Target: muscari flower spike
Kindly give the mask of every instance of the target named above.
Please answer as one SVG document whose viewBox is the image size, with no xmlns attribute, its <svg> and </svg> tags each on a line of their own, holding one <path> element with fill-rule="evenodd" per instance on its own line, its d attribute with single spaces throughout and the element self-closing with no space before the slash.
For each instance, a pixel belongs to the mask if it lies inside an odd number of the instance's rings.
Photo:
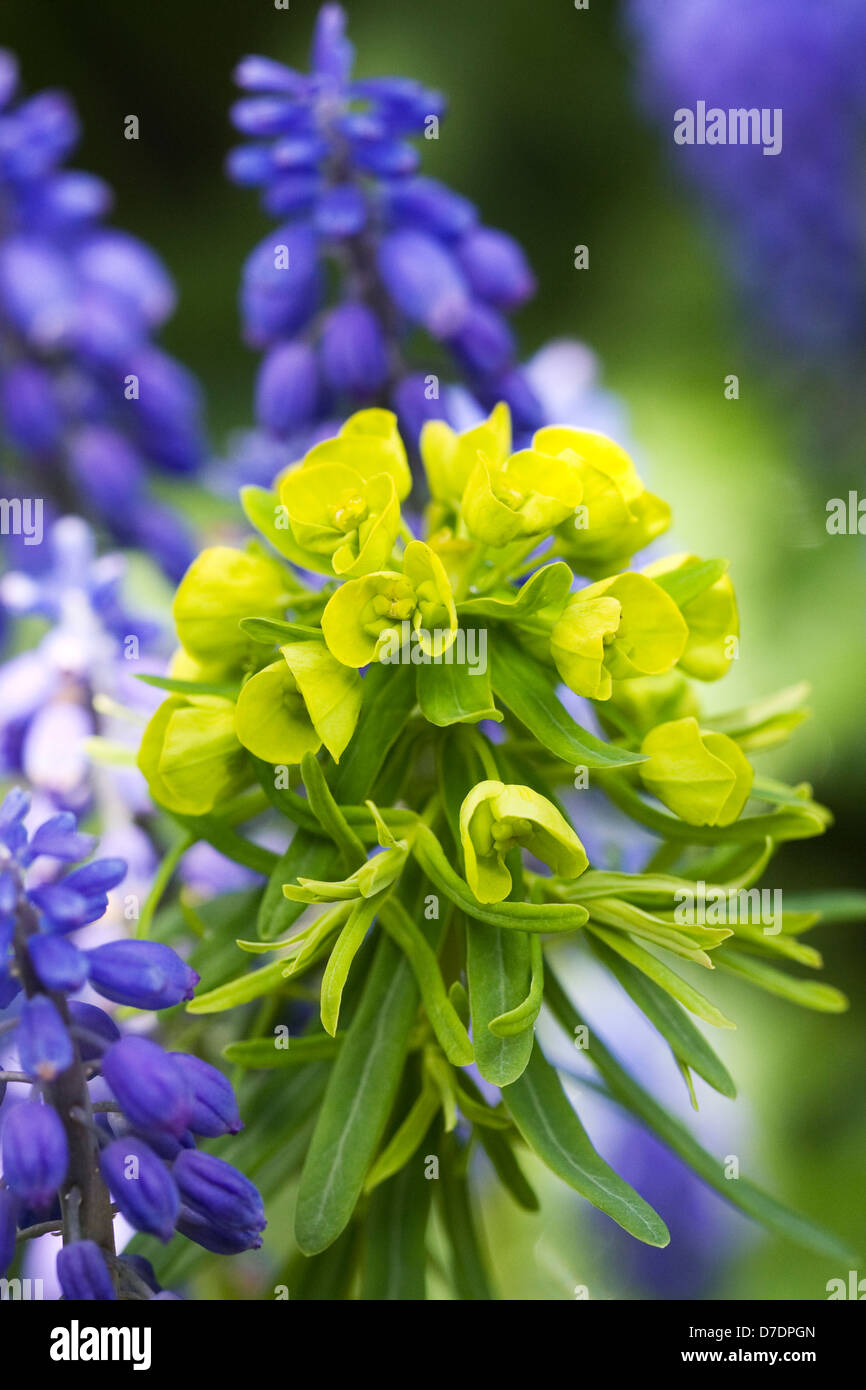
<svg viewBox="0 0 866 1390">
<path fill-rule="evenodd" d="M 5 1030 L 13 1039 L 21 1073 L 32 1089 L 27 1100 L 7 1095 L 0 1124 L 0 1273 L 5 1273 L 14 1258 L 17 1235 L 39 1218 L 55 1219 L 65 1242 L 57 1257 L 57 1273 L 64 1298 L 89 1301 L 161 1295 L 151 1269 L 145 1279 L 131 1257 L 116 1257 L 111 1234 L 109 1194 L 131 1225 L 166 1242 L 178 1230 L 208 1248 L 232 1254 L 259 1246 L 266 1216 L 255 1186 L 224 1161 L 195 1151 L 196 1138 L 237 1133 L 242 1125 L 231 1085 L 221 1073 L 199 1058 L 166 1051 L 147 1036 L 122 1035 L 108 1013 L 96 1005 L 70 997 L 86 983 L 109 1001 L 144 1010 L 166 1009 L 192 999 L 198 976 L 167 944 L 126 938 L 84 950 L 69 937 L 104 914 L 110 891 L 122 881 L 127 868 L 121 859 L 94 859 L 47 881 L 43 872 L 48 859 L 67 867 L 93 852 L 94 838 L 80 832 L 72 814 L 58 814 L 29 833 L 25 825 L 30 798 L 15 788 L 0 803 L 0 995 L 4 1009 L 24 995 Z M 81 1192 L 89 1190 L 88 1213 L 100 1204 L 91 1196 L 97 1162 L 102 1185 L 101 1206 L 109 1216 L 98 1231 L 85 1228 Z M 94 1124 L 90 1085 L 95 1080 L 111 1098 L 111 1109 Z M 70 1135 L 83 1125 L 88 1138 L 86 1159 Z M 31 867 L 39 860 L 40 878 L 30 886 Z"/>
<path fill-rule="evenodd" d="M 180 520 L 150 494 L 150 473 L 188 474 L 198 468 L 204 453 L 198 385 L 186 369 L 156 346 L 153 337 L 174 309 L 174 288 L 159 258 L 139 240 L 102 223 L 111 203 L 111 193 L 99 178 L 63 167 L 79 138 L 78 116 L 66 95 L 49 90 L 27 99 L 16 97 L 17 73 L 13 56 L 0 50 L 5 81 L 0 96 L 0 298 L 4 328 L 4 350 L 0 376 L 0 418 L 5 437 L 28 472 L 48 497 L 61 495 L 70 479 L 92 514 L 122 542 L 150 550 L 171 576 L 177 579 L 190 559 L 190 541 Z"/>
</svg>

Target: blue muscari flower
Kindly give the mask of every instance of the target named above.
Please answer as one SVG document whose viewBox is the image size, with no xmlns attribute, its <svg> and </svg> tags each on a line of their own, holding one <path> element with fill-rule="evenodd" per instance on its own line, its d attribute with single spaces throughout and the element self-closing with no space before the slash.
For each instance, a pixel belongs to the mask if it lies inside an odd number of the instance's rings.
<svg viewBox="0 0 866 1390">
<path fill-rule="evenodd" d="M 131 1035 L 122 1038 L 108 1049 L 102 1060 L 102 1075 L 127 1118 L 137 1127 L 159 1129 L 177 1137 L 186 1131 L 192 1114 L 191 1092 L 185 1076 L 174 1060 L 157 1044 L 146 1038 Z"/>
<path fill-rule="evenodd" d="M 220 1227 L 232 1229 L 262 1230 L 266 1223 L 261 1197 L 253 1184 L 229 1164 L 216 1156 L 193 1149 L 185 1149 L 173 1163 L 173 1175 L 184 1205 L 203 1219 Z"/>
<path fill-rule="evenodd" d="M 136 1229 L 154 1235 L 166 1244 L 171 1238 L 179 1212 L 180 1203 L 177 1186 L 170 1172 L 159 1156 L 142 1140 L 130 1135 L 114 1140 L 100 1154 L 100 1172 L 120 1211 Z"/>
<path fill-rule="evenodd" d="M 13 1193 L 23 1202 L 36 1211 L 43 1211 L 50 1206 L 55 1194 L 65 1178 L 69 1159 L 68 1144 L 63 1124 L 58 1114 L 50 1105 L 34 1100 L 24 1101 L 10 1109 L 4 1120 L 0 1140 L 4 1180 Z"/>
<path fill-rule="evenodd" d="M 27 469 L 20 486 L 47 496 L 61 494 L 71 479 L 91 512 L 123 543 L 147 547 L 174 577 L 181 575 L 192 553 L 185 529 L 172 511 L 155 501 L 149 487 L 149 470 L 187 473 L 199 467 L 203 454 L 199 391 L 192 375 L 153 343 L 154 335 L 174 309 L 174 289 L 164 266 L 151 250 L 131 236 L 103 225 L 112 198 L 100 179 L 63 167 L 80 137 L 77 114 L 66 96 L 53 91 L 16 99 L 17 75 L 13 56 L 0 49 L 4 80 L 0 96 L 0 317 L 3 323 L 3 350 L 0 368 L 0 419 L 3 433 Z"/>
<path fill-rule="evenodd" d="M 232 108 L 233 125 L 249 140 L 229 154 L 228 175 L 239 184 L 260 187 L 264 209 L 280 223 L 249 256 L 242 278 L 241 309 L 246 342 L 265 352 L 257 389 L 257 414 L 260 427 L 287 446 L 289 460 L 316 438 L 318 428 L 365 403 L 385 404 L 396 410 L 412 443 L 426 417 L 449 415 L 448 387 L 436 378 L 443 348 L 474 399 L 479 417 L 501 398 L 511 405 L 518 439 L 543 422 L 542 406 L 518 358 L 507 315 L 531 297 L 536 283 L 520 246 L 505 233 L 481 226 L 472 202 L 418 171 L 419 155 L 412 141 L 431 133 L 446 109 L 442 96 L 402 77 L 354 80 L 344 11 L 328 3 L 318 13 L 308 75 L 261 56 L 243 59 L 235 77 L 245 95 Z M 338 267 L 337 297 L 329 296 L 326 266 Z M 251 477 L 249 458 L 235 456 L 235 472 Z M 412 362 L 420 328 L 428 337 L 420 359 Z"/>
<path fill-rule="evenodd" d="M 58 1252 L 56 1270 L 63 1296 L 68 1301 L 116 1301 L 117 1294 L 103 1253 L 94 1241 L 85 1238 L 66 1245 Z"/>
<path fill-rule="evenodd" d="M 809 0 L 673 0 L 662 6 L 653 0 L 631 0 L 627 13 L 636 39 L 638 74 L 644 101 L 670 143 L 676 163 L 696 187 L 714 221 L 728 229 L 731 268 L 741 285 L 748 314 L 764 338 L 781 356 L 833 367 L 857 350 L 862 355 L 866 333 L 866 237 L 863 219 L 862 135 L 866 121 L 866 88 L 862 79 L 866 51 L 866 10 L 860 0 L 834 0 L 830 5 Z M 684 107 L 694 111 L 699 100 L 710 108 L 782 109 L 782 153 L 764 158 L 760 148 L 710 144 L 672 146 L 674 112 Z"/>
<path fill-rule="evenodd" d="M 64 811 L 28 831 L 29 795 L 15 787 L 0 803 L 0 1008 L 6 1008 L 24 988 L 24 998 L 9 1021 L 21 1073 L 35 1088 L 29 1099 L 5 1104 L 0 1125 L 0 1274 L 12 1261 L 16 1231 L 42 1220 L 56 1221 L 65 1238 L 56 1269 L 65 1298 L 103 1299 L 125 1296 L 121 1262 L 101 1249 L 58 1199 L 83 1180 L 70 1156 L 66 1124 L 82 1124 L 94 1100 L 108 1097 L 116 1109 L 96 1115 L 90 1129 L 92 1168 L 97 1166 L 120 1211 L 133 1226 L 167 1241 L 175 1230 L 214 1251 L 229 1254 L 260 1247 L 265 1220 L 261 1198 L 251 1182 L 225 1162 L 195 1151 L 195 1134 L 211 1137 L 238 1132 L 242 1126 L 231 1084 L 220 1072 L 197 1057 L 164 1051 L 156 1042 L 136 1034 L 123 1036 L 111 1017 L 98 1006 L 71 997 L 85 982 L 109 999 L 144 1009 L 168 1008 L 190 998 L 199 976 L 168 946 L 143 940 L 121 940 L 81 951 L 69 936 L 105 913 L 108 893 L 122 881 L 126 867 L 121 859 L 102 858 L 69 868 L 94 848 L 93 837 L 81 834 L 74 816 Z M 47 860 L 53 860 L 59 876 L 47 880 Z M 157 1284 L 143 1280 L 159 1296 Z"/>
</svg>

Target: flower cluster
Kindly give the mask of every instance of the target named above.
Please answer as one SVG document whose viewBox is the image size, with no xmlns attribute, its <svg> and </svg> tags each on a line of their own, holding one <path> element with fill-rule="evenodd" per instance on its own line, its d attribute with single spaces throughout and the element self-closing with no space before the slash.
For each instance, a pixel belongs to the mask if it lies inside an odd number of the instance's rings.
<svg viewBox="0 0 866 1390">
<path fill-rule="evenodd" d="M 235 76 L 245 94 L 232 109 L 234 126 L 250 140 L 229 155 L 229 173 L 237 183 L 260 187 L 265 210 L 282 221 L 250 255 L 244 270 L 241 305 L 246 341 L 265 352 L 257 383 L 257 419 L 273 446 L 245 444 L 249 479 L 282 457 L 290 462 L 318 437 L 326 437 L 346 412 L 363 404 L 389 405 L 397 412 L 406 441 L 414 449 L 423 421 L 441 416 L 457 424 L 481 415 L 501 399 L 509 404 L 519 436 L 527 435 L 546 420 L 547 371 L 556 371 L 558 357 L 520 366 L 508 315 L 533 295 L 534 278 L 521 248 L 504 232 L 482 225 L 471 201 L 421 173 L 414 138 L 436 138 L 445 103 L 441 95 L 405 78 L 352 79 L 352 48 L 345 35 L 345 15 L 338 5 L 326 4 L 317 17 L 309 74 L 302 74 L 266 57 L 245 58 Z M 440 383 L 440 365 L 448 362 L 462 389 Z M 559 345 L 569 356 L 581 346 Z"/>
<path fill-rule="evenodd" d="M 59 877 L 46 878 L 44 864 L 72 865 L 92 854 L 94 838 L 79 831 L 72 813 L 59 813 L 27 834 L 28 796 L 15 788 L 0 805 L 0 1007 L 9 1012 L 0 1027 L 13 1043 L 18 1068 L 2 1074 L 2 1082 L 30 1087 L 27 1098 L 5 1101 L 0 1129 L 0 1271 L 5 1272 L 13 1258 L 17 1231 L 32 1235 L 34 1226 L 63 1233 L 56 1274 L 67 1299 L 147 1298 L 160 1291 L 137 1257 L 118 1259 L 114 1254 L 113 1213 L 116 1208 L 134 1228 L 168 1242 L 176 1229 L 206 1249 L 227 1254 L 258 1247 L 266 1220 L 256 1187 L 228 1163 L 195 1147 L 197 1138 L 237 1133 L 242 1127 L 232 1087 L 219 1071 L 195 1056 L 166 1051 L 148 1037 L 122 1034 L 107 1009 L 77 997 L 87 986 L 104 1000 L 142 1010 L 161 1010 L 190 1000 L 199 977 L 170 946 L 153 941 L 122 939 L 87 948 L 75 944 L 73 934 L 104 916 L 110 891 L 122 881 L 127 865 L 116 858 L 91 859 Z"/>
<path fill-rule="evenodd" d="M 121 542 L 147 548 L 175 578 L 188 562 L 191 543 L 175 514 L 150 495 L 148 470 L 185 474 L 198 467 L 203 454 L 198 387 L 188 372 L 153 343 L 153 336 L 173 310 L 175 295 L 169 276 L 156 255 L 134 237 L 103 225 L 111 200 L 108 188 L 95 176 L 62 167 L 78 140 L 78 118 L 66 96 L 50 90 L 25 99 L 16 96 L 17 72 L 13 55 L 0 50 L 0 421 L 11 455 L 12 477 L 20 470 L 21 486 L 67 503 L 69 489 Z"/>
<path fill-rule="evenodd" d="M 777 966 L 791 959 L 815 967 L 821 958 L 797 938 L 818 916 L 791 912 L 772 934 L 749 912 L 733 921 L 678 910 L 713 883 L 720 893 L 756 882 L 775 843 L 822 833 L 830 817 L 808 792 L 757 777 L 748 754 L 784 740 L 802 716 L 796 701 L 776 698 L 724 717 L 704 716 L 695 683 L 720 679 L 737 653 L 739 614 L 726 563 L 679 552 L 641 565 L 638 554 L 668 527 L 669 507 L 646 488 L 626 451 L 604 434 L 567 425 L 545 426 L 515 450 L 508 404 L 500 401 L 481 424 L 459 433 L 443 420 L 427 421 L 419 437 L 428 499 L 421 537 L 402 515 L 412 478 L 396 415 L 376 406 L 359 411 L 265 487 L 243 490 L 244 511 L 260 535 L 243 550 L 218 545 L 201 553 L 178 586 L 173 609 L 179 642 L 165 699 L 144 734 L 138 760 L 155 801 L 197 835 L 245 862 L 254 848 L 238 828 L 267 803 L 295 828 L 286 852 L 262 862 L 271 875 L 258 906 L 258 939 L 238 942 L 246 952 L 279 951 L 276 962 L 217 985 L 187 1006 L 194 1013 L 220 1012 L 276 992 L 324 961 L 319 988 L 321 1032 L 308 1020 L 295 1063 L 337 1055 L 300 1178 L 295 1237 L 307 1255 L 326 1249 L 350 1223 L 367 1220 L 357 1200 L 405 1169 L 439 1114 L 448 1132 L 462 1119 L 486 1145 L 490 1126 L 509 1147 L 519 1137 L 560 1176 L 637 1238 L 658 1247 L 669 1239 L 662 1220 L 594 1153 L 533 1033 L 543 999 L 570 1036 L 581 1021 L 550 970 L 542 938 L 577 932 L 668 1041 L 691 1090 L 693 1071 L 726 1096 L 734 1093 L 729 1074 L 687 1017 L 731 1027 L 721 1011 L 673 967 L 680 962 L 724 969 L 808 1006 L 837 1011 L 847 1002 L 832 986 L 792 980 Z M 666 872 L 623 873 L 591 863 L 580 829 L 592 845 L 600 795 L 622 820 L 659 838 Z M 251 1066 L 279 1066 L 267 1032 L 230 1046 L 229 1054 Z M 503 1104 L 487 1104 L 461 1071 L 472 1063 Z M 403 1073 L 410 1104 L 383 1135 Z M 376 923 L 382 929 L 373 963 L 363 949 Z M 497 1174 L 515 1161 L 498 1150 Z M 608 1067 L 594 1042 L 591 1064 Z"/>
</svg>

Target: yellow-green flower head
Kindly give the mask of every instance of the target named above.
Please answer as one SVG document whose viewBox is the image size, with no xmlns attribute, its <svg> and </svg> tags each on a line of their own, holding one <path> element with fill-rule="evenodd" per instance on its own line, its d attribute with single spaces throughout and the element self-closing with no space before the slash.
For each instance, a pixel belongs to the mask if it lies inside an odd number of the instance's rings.
<svg viewBox="0 0 866 1390">
<path fill-rule="evenodd" d="M 404 446 L 399 434 L 395 413 L 379 408 L 371 408 L 357 412 L 346 421 L 335 438 L 323 441 L 312 448 L 303 461 L 303 467 L 337 463 L 350 467 L 364 479 L 368 480 L 386 472 L 393 480 L 398 499 L 403 499 L 411 492 L 412 478 Z"/>
<path fill-rule="evenodd" d="M 467 882 L 480 903 L 502 902 L 511 891 L 512 879 L 504 858 L 513 848 L 522 847 L 550 866 L 557 875 L 574 879 L 587 869 L 588 859 L 580 840 L 568 822 L 549 801 L 526 786 L 488 780 L 477 784 L 462 802 L 459 821 Z"/>
<path fill-rule="evenodd" d="M 553 529 L 574 513 L 583 496 L 583 485 L 576 459 L 570 454 L 553 455 L 534 448 L 519 451 L 497 465 L 480 452 L 463 494 L 460 510 L 468 532 L 485 545 L 502 546 L 520 537 L 540 535 Z"/>
<path fill-rule="evenodd" d="M 279 490 L 279 497 L 298 551 L 296 560 L 306 568 L 336 576 L 350 578 L 382 569 L 389 560 L 400 527 L 400 509 L 393 476 L 386 472 L 366 478 L 347 464 L 333 462 L 305 463 L 283 475 Z"/>
<path fill-rule="evenodd" d="M 639 677 L 627 680 L 614 680 L 610 702 L 605 707 L 601 716 L 607 728 L 618 729 L 616 714 L 620 712 L 629 725 L 642 736 L 659 724 L 692 716 L 699 717 L 700 706 L 693 686 L 678 667 L 658 676 Z"/>
<path fill-rule="evenodd" d="M 570 597 L 551 634 L 551 653 L 562 679 L 577 694 L 598 700 L 610 699 L 613 681 L 664 673 L 673 667 L 683 652 L 689 631 L 675 603 L 654 581 L 639 573 L 627 572 L 585 587 Z"/>
<path fill-rule="evenodd" d="M 638 772 L 646 787 L 666 806 L 687 823 L 698 826 L 725 826 L 736 820 L 748 799 L 753 779 L 753 769 L 738 745 L 725 734 L 701 731 L 695 717 L 687 717 L 660 725 L 645 736 L 641 750 L 649 760 L 638 765 Z"/>
<path fill-rule="evenodd" d="M 688 626 L 689 636 L 679 664 L 686 674 L 704 681 L 716 680 L 725 675 L 733 658 L 734 644 L 730 639 L 739 637 L 739 616 L 733 584 L 728 574 L 723 574 L 718 580 L 691 600 L 680 603 L 680 610 Z M 653 577 L 678 572 L 687 572 L 702 563 L 698 557 L 686 553 L 665 557 L 645 567 L 643 572 Z"/>
<path fill-rule="evenodd" d="M 300 763 L 306 752 L 316 753 L 323 742 L 336 762 L 352 737 L 361 707 L 361 681 L 359 675 L 336 660 L 322 643 L 314 641 L 287 644 L 281 648 L 281 659 L 269 665 L 249 678 L 240 692 L 235 713 L 235 730 L 240 743 L 257 757 L 277 765 Z"/>
<path fill-rule="evenodd" d="M 137 760 L 154 800 L 170 810 L 189 815 L 206 814 L 244 788 L 251 780 L 248 762 L 235 733 L 235 707 L 231 700 L 215 696 L 186 697 L 174 695 L 162 703 L 151 718 L 143 736 Z"/>
<path fill-rule="evenodd" d="M 458 505 L 477 462 L 479 452 L 483 453 L 494 469 L 504 462 L 511 448 L 511 420 L 508 406 L 501 402 L 495 406 L 489 417 L 476 427 L 458 434 L 446 422 L 437 420 L 429 421 L 422 428 L 419 445 L 431 495 L 435 500 L 453 508 Z"/>
<path fill-rule="evenodd" d="M 288 600 L 284 575 L 281 564 L 254 550 L 242 551 L 222 545 L 203 550 L 189 567 L 175 594 L 172 611 L 180 643 L 190 656 L 205 665 L 212 663 L 225 668 L 243 661 L 249 651 L 249 640 L 238 626 L 240 619 L 253 615 L 276 618 L 283 616 Z"/>
<path fill-rule="evenodd" d="M 379 658 L 384 646 L 393 652 L 403 646 L 406 635 L 415 631 L 425 653 L 442 652 L 452 645 L 457 629 L 457 614 L 451 589 L 444 566 L 433 550 L 423 542 L 411 541 L 403 554 L 402 572 L 387 570 L 345 582 L 329 600 L 322 615 L 321 626 L 329 651 L 346 666 L 359 668 Z"/>
<path fill-rule="evenodd" d="M 626 563 L 628 559 L 666 529 L 670 521 L 670 509 L 666 503 L 645 488 L 628 454 L 612 440 L 599 432 L 549 425 L 537 431 L 533 439 L 533 448 L 548 454 L 567 454 L 575 459 L 583 485 L 583 493 L 579 510 L 573 519 L 562 523 L 558 533 L 568 555 L 579 561 L 586 573 L 616 569 Z"/>
</svg>

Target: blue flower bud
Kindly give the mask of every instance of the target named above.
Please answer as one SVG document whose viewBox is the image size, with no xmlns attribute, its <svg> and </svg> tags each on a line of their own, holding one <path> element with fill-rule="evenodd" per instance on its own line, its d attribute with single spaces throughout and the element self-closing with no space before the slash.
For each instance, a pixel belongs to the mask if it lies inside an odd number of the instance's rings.
<svg viewBox="0 0 866 1390">
<path fill-rule="evenodd" d="M 185 1150 L 176 1159 L 172 1170 L 183 1204 L 206 1221 L 221 1227 L 261 1230 L 266 1226 L 266 1221 L 262 1199 L 254 1185 L 241 1173 L 223 1160 L 196 1150 Z"/>
<path fill-rule="evenodd" d="M 314 222 L 317 231 L 321 236 L 338 239 L 355 236 L 363 230 L 367 221 L 367 204 L 362 190 L 354 184 L 344 184 L 323 190 L 317 201 Z"/>
<path fill-rule="evenodd" d="M 38 934 L 29 939 L 27 947 L 30 960 L 37 977 L 44 988 L 50 991 L 70 992 L 80 989 L 88 977 L 89 967 L 87 956 L 62 935 Z"/>
<path fill-rule="evenodd" d="M 221 1255 L 231 1255 L 262 1247 L 262 1239 L 259 1229 L 247 1227 L 228 1227 L 210 1222 L 188 1208 L 181 1206 L 181 1214 L 176 1226 L 178 1232 L 210 1252 Z"/>
<path fill-rule="evenodd" d="M 29 1076 L 42 1081 L 50 1081 L 70 1066 L 74 1059 L 74 1050 L 65 1024 L 55 1005 L 47 995 L 38 994 L 26 1000 L 22 1006 L 17 1034 L 17 1048 L 22 1068 Z"/>
<path fill-rule="evenodd" d="M 0 916 L 6 916 L 15 912 L 18 900 L 19 892 L 14 875 L 8 870 L 1 870 L 0 875 Z"/>
<path fill-rule="evenodd" d="M 135 1132 L 139 1138 L 143 1139 L 160 1158 L 168 1162 L 172 1162 L 184 1148 L 195 1148 L 195 1139 L 191 1130 L 187 1129 L 179 1136 L 153 1129 L 138 1128 Z"/>
<path fill-rule="evenodd" d="M 215 1137 L 228 1133 L 237 1133 L 243 1128 L 233 1088 L 228 1079 L 217 1069 L 194 1055 L 176 1052 L 170 1054 L 185 1074 L 193 1096 L 193 1113 L 189 1124 L 193 1133 L 209 1137 Z"/>
<path fill-rule="evenodd" d="M 7 1185 L 22 1201 L 38 1212 L 48 1207 L 65 1177 L 68 1164 L 68 1145 L 62 1122 L 54 1109 L 36 1101 L 23 1101 L 10 1110 L 4 1119 L 0 1144 L 2 1149 L 3 1173 Z"/>
<path fill-rule="evenodd" d="M 458 237 L 469 230 L 477 219 L 476 210 L 470 201 L 437 181 L 426 177 L 419 177 L 397 182 L 386 190 L 387 205 L 392 221 L 446 238 Z"/>
<path fill-rule="evenodd" d="M 323 331 L 321 345 L 323 371 L 328 382 L 337 393 L 344 392 L 358 400 L 367 399 L 375 395 L 387 377 L 388 361 L 384 336 L 378 317 L 362 303 L 348 303 L 334 309 L 327 317 Z"/>
<path fill-rule="evenodd" d="M 95 1242 L 87 1239 L 62 1247 L 57 1256 L 56 1271 L 64 1298 L 69 1301 L 115 1301 L 117 1296 L 104 1255 Z"/>
<path fill-rule="evenodd" d="M 256 386 L 256 417 L 260 424 L 279 437 L 288 436 L 312 420 L 316 412 L 319 394 L 319 378 L 315 352 L 308 344 L 298 342 L 277 345 L 265 356 L 259 371 Z"/>
<path fill-rule="evenodd" d="M 180 1205 L 176 1184 L 164 1163 L 145 1142 L 130 1135 L 116 1140 L 105 1148 L 100 1155 L 100 1171 L 120 1211 L 136 1229 L 156 1236 L 165 1243 L 171 1238 Z"/>
<path fill-rule="evenodd" d="M 73 870 L 62 881 L 64 885 L 87 897 L 94 895 L 103 895 L 120 883 L 126 875 L 127 869 L 126 861 L 120 858 L 104 858 L 94 860 Z"/>
<path fill-rule="evenodd" d="M 14 1257 L 15 1251 L 18 1209 L 18 1204 L 12 1193 L 6 1189 L 0 1189 L 0 1277 L 5 1275 Z"/>
<path fill-rule="evenodd" d="M 88 912 L 89 900 L 61 882 L 52 884 L 47 884 L 28 890 L 27 897 L 46 919 L 44 925 L 46 930 L 64 933 L 74 930 L 83 924 Z"/>
<path fill-rule="evenodd" d="M 166 1008 L 191 999 L 200 977 L 173 949 L 161 943 L 147 941 L 120 939 L 95 948 L 88 953 L 91 984 L 101 995 L 115 1002 L 147 1010 Z"/>
<path fill-rule="evenodd" d="M 292 336 L 306 324 L 318 307 L 320 288 L 316 240 L 309 228 L 284 226 L 274 230 L 251 254 L 244 265 L 241 295 L 241 303 L 246 339 L 251 346 L 265 346 L 280 338 Z"/>
<path fill-rule="evenodd" d="M 253 55 L 243 58 L 237 66 L 233 75 L 237 85 L 248 91 L 284 93 L 291 95 L 302 95 L 308 87 L 308 77 L 296 72 L 279 61 L 263 56 Z"/>
<path fill-rule="evenodd" d="M 513 309 L 526 301 L 535 291 L 535 280 L 521 247 L 508 235 L 498 230 L 485 227 L 477 227 L 468 233 L 460 242 L 457 252 L 459 262 L 473 292 L 496 307 L 503 309 Z"/>
<path fill-rule="evenodd" d="M 81 1059 L 86 1061 L 101 1057 L 106 1048 L 120 1038 L 120 1032 L 113 1020 L 102 1008 L 80 1001 L 70 1001 L 68 1007 L 71 1023 L 103 1040 L 104 1046 L 100 1047 L 97 1041 L 82 1037 L 78 1037 L 78 1046 Z"/>
<path fill-rule="evenodd" d="M 0 412 L 3 418 L 4 430 L 13 444 L 25 451 L 43 457 L 50 455 L 59 445 L 63 429 L 63 420 L 52 375 L 43 367 L 23 361 L 5 369 L 0 384 Z"/>
<path fill-rule="evenodd" d="M 40 855 L 47 855 L 64 861 L 73 862 L 85 858 L 92 852 L 96 842 L 95 837 L 77 831 L 76 817 L 71 812 L 61 812 L 41 824 L 32 835 L 26 857 L 27 863 L 31 863 Z"/>
<path fill-rule="evenodd" d="M 75 267 L 89 284 L 108 292 L 110 297 L 118 301 L 146 327 L 158 327 L 173 311 L 176 297 L 172 280 L 158 256 L 135 237 L 111 228 L 90 234 L 75 256 Z"/>
<path fill-rule="evenodd" d="M 443 246 L 432 238 L 420 232 L 406 230 L 392 233 L 382 240 L 378 255 L 379 269 L 388 292 L 410 321 L 421 323 L 435 338 L 449 337 L 458 330 L 469 308 L 469 296 L 465 281 L 455 260 Z"/>
<path fill-rule="evenodd" d="M 155 1043 L 147 1039 L 132 1035 L 122 1038 L 108 1049 L 103 1059 L 102 1075 L 121 1108 L 133 1125 L 146 1129 L 151 1128 L 179 1136 L 187 1129 L 192 1113 L 193 1103 L 186 1077 L 176 1062 Z"/>
<path fill-rule="evenodd" d="M 514 355 L 515 347 L 513 335 L 506 321 L 500 314 L 480 303 L 472 303 L 460 328 L 450 341 L 456 354 L 472 372 L 485 376 L 502 371 L 509 363 Z"/>
<path fill-rule="evenodd" d="M 107 517 L 124 519 L 134 493 L 142 486 L 145 471 L 143 462 L 136 448 L 117 431 L 100 425 L 88 425 L 77 430 L 70 441 L 68 451 L 69 466 L 74 482 L 91 504 Z M 72 858 L 83 858 L 82 853 Z"/>
</svg>

